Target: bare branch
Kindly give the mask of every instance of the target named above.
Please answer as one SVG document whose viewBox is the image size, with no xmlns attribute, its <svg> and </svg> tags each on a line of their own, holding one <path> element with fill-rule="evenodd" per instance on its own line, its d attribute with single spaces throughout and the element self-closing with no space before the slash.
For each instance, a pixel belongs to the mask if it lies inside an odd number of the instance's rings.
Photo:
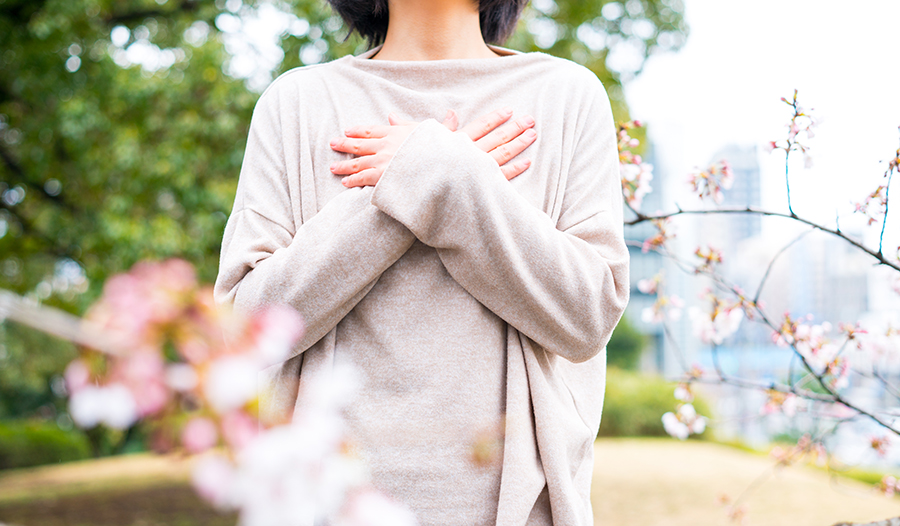
<svg viewBox="0 0 900 526">
<path fill-rule="evenodd" d="M 831 234 L 842 239 L 877 260 L 879 264 L 882 264 L 900 272 L 900 262 L 889 261 L 882 253 L 872 250 L 840 231 L 798 216 L 747 206 L 749 207 L 724 208 L 701 210 L 680 210 L 673 212 L 651 215 L 637 213 L 636 219 L 625 221 L 624 225 L 633 226 L 647 221 L 668 219 L 681 215 L 704 215 L 727 214 L 752 214 L 764 216 L 787 218 L 805 224 L 823 232 Z"/>
</svg>

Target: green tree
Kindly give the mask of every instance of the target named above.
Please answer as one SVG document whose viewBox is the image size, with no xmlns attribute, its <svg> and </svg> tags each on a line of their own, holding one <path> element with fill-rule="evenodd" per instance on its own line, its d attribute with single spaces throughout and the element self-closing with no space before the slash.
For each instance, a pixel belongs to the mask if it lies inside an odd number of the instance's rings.
<svg viewBox="0 0 900 526">
<path fill-rule="evenodd" d="M 81 314 L 109 275 L 126 269 L 141 259 L 180 256 L 194 263 L 204 281 L 214 280 L 223 228 L 232 203 L 252 109 L 260 91 L 233 75 L 227 46 L 230 28 L 258 12 L 268 2 L 229 0 L 0 0 L 0 286 Z M 618 118 L 628 117 L 620 86 L 621 76 L 633 74 L 653 51 L 678 47 L 686 35 L 680 0 L 645 0 L 609 1 L 541 0 L 527 10 L 510 46 L 524 51 L 541 50 L 584 63 L 606 83 Z M 364 43 L 348 34 L 323 0 L 285 0 L 273 5 L 296 19 L 279 37 L 283 57 L 274 68 L 274 75 L 303 64 L 303 60 L 326 60 L 364 50 Z M 61 367 L 70 349 L 48 350 L 48 343 L 30 353 L 23 350 L 27 342 L 14 331 L 7 331 L 3 343 L 10 351 L 0 353 L 0 368 L 25 371 L 36 376 L 21 383 L 21 387 L 41 385 L 28 407 L 42 399 L 51 406 L 48 368 L 27 363 L 40 351 L 59 358 Z M 606 67 L 619 45 L 631 49 L 634 60 L 620 71 Z M 151 55 L 156 64 L 131 64 L 132 51 Z M 0 404 L 9 413 L 14 405 L 4 398 Z"/>
</svg>

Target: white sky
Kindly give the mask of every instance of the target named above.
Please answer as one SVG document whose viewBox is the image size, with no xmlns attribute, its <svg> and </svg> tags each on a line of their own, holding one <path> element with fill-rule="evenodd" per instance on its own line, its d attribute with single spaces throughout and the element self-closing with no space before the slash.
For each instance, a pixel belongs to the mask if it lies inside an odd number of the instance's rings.
<svg viewBox="0 0 900 526">
<path fill-rule="evenodd" d="M 692 31 L 682 51 L 651 57 L 642 74 L 624 88 L 633 117 L 648 121 L 652 141 L 657 148 L 657 168 L 680 182 L 693 166 L 705 166 L 718 149 L 730 143 L 757 145 L 784 138 L 790 113 L 779 97 L 790 97 L 796 87 L 803 107 L 812 107 L 822 123 L 810 144 L 815 167 L 806 171 L 800 163 L 792 173 L 794 211 L 833 224 L 836 209 L 841 212 L 841 226 L 852 226 L 850 201 L 860 201 L 880 183 L 885 164 L 900 144 L 900 38 L 895 27 L 900 17 L 900 0 L 860 0 L 852 3 L 823 0 L 685 0 L 685 15 Z M 763 155 L 763 206 L 784 208 L 783 154 Z"/>
</svg>

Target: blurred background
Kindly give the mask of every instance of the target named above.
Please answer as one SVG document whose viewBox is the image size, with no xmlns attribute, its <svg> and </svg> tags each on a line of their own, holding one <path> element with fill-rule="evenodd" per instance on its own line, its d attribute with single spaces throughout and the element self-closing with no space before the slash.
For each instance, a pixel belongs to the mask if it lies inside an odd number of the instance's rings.
<svg viewBox="0 0 900 526">
<path fill-rule="evenodd" d="M 0 287 L 80 316 L 98 296 L 105 279 L 143 259 L 186 258 L 206 282 L 214 281 L 223 229 L 231 208 L 253 105 L 270 81 L 286 70 L 366 50 L 320 0 L 0 0 Z M 618 122 L 637 117 L 649 125 L 637 133 L 644 157 L 654 165 L 654 192 L 644 199 L 644 211 L 695 205 L 684 180 L 691 169 L 727 158 L 737 179 L 724 204 L 783 208 L 783 157 L 763 151 L 765 143 L 785 137 L 790 112 L 778 99 L 799 88 L 801 103 L 821 116 L 810 169 L 794 166 L 798 213 L 844 229 L 872 243 L 874 232 L 851 208 L 875 187 L 900 139 L 898 43 L 892 27 L 900 17 L 900 3 L 888 0 L 833 4 L 808 0 L 741 2 L 707 0 L 533 0 L 507 47 L 565 57 L 587 66 L 605 83 Z M 728 519 L 715 501 L 723 474 L 698 472 L 696 487 L 684 483 L 687 469 L 703 464 L 733 465 L 732 498 L 770 466 L 763 452 L 779 440 L 793 442 L 815 422 L 758 414 L 765 395 L 724 387 L 701 392 L 694 406 L 712 420 L 702 438 L 728 444 L 672 444 L 664 439 L 624 439 L 665 436 L 660 416 L 675 407 L 672 391 L 685 363 L 709 367 L 710 357 L 685 320 L 672 325 L 672 339 L 641 315 L 656 300 L 636 289 L 637 281 L 664 272 L 668 291 L 692 306 L 709 281 L 682 272 L 657 254 L 633 250 L 633 301 L 609 348 L 610 376 L 597 459 L 625 464 L 598 472 L 594 491 L 598 522 L 613 524 L 725 523 Z M 190 494 L 183 465 L 146 457 L 146 430 L 139 425 L 124 432 L 76 429 L 66 411 L 63 368 L 77 353 L 72 345 L 6 321 L 0 324 L 0 523 L 41 524 L 234 524 L 234 517 L 217 515 Z M 775 267 L 765 299 L 773 312 L 812 313 L 818 321 L 900 323 L 900 302 L 888 285 L 892 278 L 833 239 L 813 233 L 787 251 Z M 726 254 L 724 274 L 751 290 L 771 257 L 800 231 L 756 216 L 700 219 L 679 222 L 676 250 L 689 255 L 700 242 L 714 244 Z M 720 350 L 729 370 L 754 378 L 781 378 L 787 367 L 784 351 L 773 348 L 769 332 L 746 323 Z M 776 496 L 798 487 L 814 488 L 808 496 L 789 497 L 774 516 L 814 516 L 796 506 L 803 500 L 824 514 L 812 525 L 845 520 L 862 509 L 882 518 L 900 514 L 897 504 L 853 487 L 851 500 L 822 499 L 813 481 L 788 483 Z M 862 424 L 835 443 L 855 477 L 873 483 L 898 466 L 900 455 L 874 456 L 859 441 L 874 431 Z M 627 515 L 644 499 L 659 499 L 644 488 L 649 477 L 657 480 L 672 504 L 636 516 Z M 890 404 L 880 386 L 859 381 L 849 388 L 876 404 Z M 638 244 L 653 233 L 648 225 L 626 229 L 626 236 Z M 659 462 L 678 457 L 688 464 L 670 466 L 671 488 Z M 889 225 L 886 246 L 897 247 L 899 231 Z M 104 459 L 47 468 L 31 467 L 97 458 Z M 828 475 L 818 471 L 812 478 L 828 488 Z M 701 507 L 709 516 L 689 515 Z"/>
</svg>

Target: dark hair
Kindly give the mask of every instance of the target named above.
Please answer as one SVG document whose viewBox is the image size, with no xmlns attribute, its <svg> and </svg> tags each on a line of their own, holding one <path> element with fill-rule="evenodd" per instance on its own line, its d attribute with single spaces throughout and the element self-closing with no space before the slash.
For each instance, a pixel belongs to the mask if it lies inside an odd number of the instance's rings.
<svg viewBox="0 0 900 526">
<path fill-rule="evenodd" d="M 371 48 L 383 43 L 387 33 L 389 16 L 388 0 L 327 0 L 333 10 L 344 20 L 351 32 L 355 31 L 368 41 Z M 513 32 L 519 17 L 528 0 L 473 0 L 479 3 L 480 25 L 485 42 L 495 44 L 503 43 Z"/>
</svg>

